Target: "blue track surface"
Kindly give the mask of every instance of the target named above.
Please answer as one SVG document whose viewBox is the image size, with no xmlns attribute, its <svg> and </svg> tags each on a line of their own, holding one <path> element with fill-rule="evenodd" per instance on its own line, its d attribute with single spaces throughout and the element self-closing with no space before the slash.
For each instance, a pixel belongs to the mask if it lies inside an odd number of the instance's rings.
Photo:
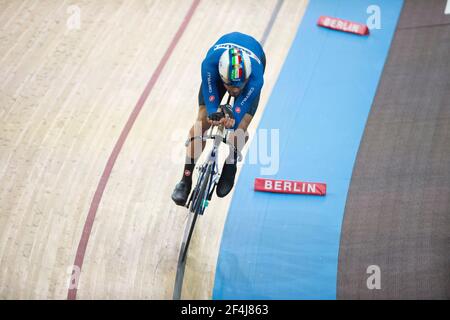
<svg viewBox="0 0 450 320">
<path fill-rule="evenodd" d="M 321 182 L 327 183 L 327 197 L 321 197 L 258 193 L 253 191 L 254 178 L 262 176 L 260 170 L 264 166 L 245 164 L 238 181 L 226 223 L 220 250 L 213 295 L 213 299 L 335 299 L 340 232 L 351 175 L 359 145 L 402 6 L 402 0 L 312 0 L 309 5 L 259 126 L 260 129 L 279 129 L 280 141 L 280 170 L 269 178 Z M 368 38 L 317 27 L 316 23 L 320 15 L 327 15 L 365 23 L 368 17 L 366 10 L 373 3 L 381 8 L 381 30 L 373 30 Z"/>
</svg>

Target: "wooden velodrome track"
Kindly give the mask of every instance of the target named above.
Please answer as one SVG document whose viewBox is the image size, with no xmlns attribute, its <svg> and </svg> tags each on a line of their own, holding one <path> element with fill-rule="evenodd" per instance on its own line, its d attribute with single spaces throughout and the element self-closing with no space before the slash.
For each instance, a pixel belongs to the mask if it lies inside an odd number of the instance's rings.
<svg viewBox="0 0 450 320">
<path fill-rule="evenodd" d="M 72 298 L 83 299 L 171 299 L 180 245 L 188 211 L 173 205 L 170 195 L 181 174 L 184 149 L 183 143 L 196 114 L 201 62 L 208 48 L 225 32 L 241 31 L 261 40 L 280 0 L 163 1 L 125 0 L 94 1 L 24 0 L 0 0 L 0 299 L 64 299 L 68 297 L 69 282 L 75 261 L 83 261 L 77 291 L 72 290 Z M 207 214 L 198 221 L 186 267 L 182 298 L 207 299 L 211 297 L 216 261 L 230 196 L 224 199 L 214 199 Z M 268 62 L 260 108 L 250 128 L 253 132 L 279 73 L 308 1 L 284 0 L 265 43 Z"/>
</svg>

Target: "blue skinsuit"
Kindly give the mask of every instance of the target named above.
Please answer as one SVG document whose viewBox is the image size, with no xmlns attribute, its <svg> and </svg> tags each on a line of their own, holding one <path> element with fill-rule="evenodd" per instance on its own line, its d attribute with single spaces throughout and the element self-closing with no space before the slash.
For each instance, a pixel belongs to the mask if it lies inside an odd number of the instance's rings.
<svg viewBox="0 0 450 320">
<path fill-rule="evenodd" d="M 223 36 L 211 47 L 202 63 L 201 70 L 202 79 L 201 94 L 205 103 L 208 115 L 217 111 L 221 101 L 225 89 L 218 70 L 218 64 L 223 51 L 232 47 L 237 47 L 243 50 L 250 56 L 252 67 L 252 72 L 248 81 L 241 93 L 236 99 L 234 104 L 233 111 L 236 122 L 234 128 L 236 130 L 245 113 L 249 113 L 253 116 L 256 110 L 259 99 L 260 93 L 264 83 L 263 77 L 265 66 L 265 55 L 262 47 L 258 41 L 252 37 L 238 32 L 233 32 Z"/>
</svg>

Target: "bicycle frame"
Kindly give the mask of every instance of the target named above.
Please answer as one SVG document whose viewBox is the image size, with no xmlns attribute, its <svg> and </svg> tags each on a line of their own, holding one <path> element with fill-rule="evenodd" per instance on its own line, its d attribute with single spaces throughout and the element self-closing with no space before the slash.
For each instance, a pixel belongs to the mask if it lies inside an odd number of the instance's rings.
<svg viewBox="0 0 450 320">
<path fill-rule="evenodd" d="M 185 144 L 187 148 L 190 143 L 197 139 L 201 139 L 202 141 L 206 141 L 209 139 L 214 139 L 213 147 L 209 153 L 206 160 L 199 168 L 200 173 L 195 187 L 191 193 L 186 206 L 190 211 L 191 215 L 187 224 L 180 254 L 180 261 L 183 262 L 185 261 L 190 241 L 198 215 L 203 215 L 205 210 L 217 184 L 219 179 L 218 158 L 220 144 L 224 143 L 234 147 L 238 155 L 238 162 L 243 158 L 239 151 L 232 143 L 227 142 L 228 132 L 223 125 L 217 127 L 217 133 L 213 135 L 214 126 L 212 126 L 208 135 L 204 136 L 196 136 L 187 140 Z M 231 97 L 230 95 L 228 98 L 227 104 L 229 104 Z M 206 175 L 209 181 L 204 181 Z M 198 197 L 200 193 L 201 198 Z"/>
<path fill-rule="evenodd" d="M 215 139 L 212 148 L 203 164 L 199 168 L 200 175 L 199 175 L 196 186 L 190 196 L 186 206 L 188 209 L 192 201 L 198 201 L 197 195 L 200 186 L 203 182 L 204 176 L 207 172 L 209 167 L 211 167 L 211 173 L 207 176 L 208 180 L 205 192 L 202 196 L 201 203 L 201 209 L 199 214 L 203 215 L 205 209 L 212 197 L 212 195 L 220 177 L 218 166 L 218 157 L 220 145 L 222 142 L 226 144 L 231 145 L 234 147 L 232 143 L 227 142 L 228 132 L 223 125 L 217 127 L 217 133 L 213 135 L 214 126 L 211 127 L 209 133 L 205 136 L 195 136 L 188 139 L 185 144 L 187 148 L 194 140 L 201 139 L 203 143 L 209 139 Z M 196 211 L 198 202 L 194 202 L 191 212 Z M 228 98 L 227 105 L 230 102 L 231 96 L 229 96 Z"/>
<path fill-rule="evenodd" d="M 201 139 L 202 141 L 206 141 L 209 139 L 214 139 L 214 142 L 212 148 L 203 164 L 199 168 L 200 174 L 198 178 L 198 182 L 203 180 L 203 175 L 205 174 L 208 167 L 212 165 L 212 171 L 208 183 L 207 192 L 204 194 L 208 195 L 202 200 L 210 200 L 214 189 L 219 179 L 218 158 L 220 145 L 222 142 L 226 143 L 227 135 L 223 126 L 219 126 L 216 134 L 213 134 L 214 127 L 211 127 L 209 134 L 205 136 L 200 136 L 194 137 L 186 142 L 186 146 L 188 146 L 190 142 L 196 139 Z M 194 195 L 196 190 L 194 189 L 190 196 L 190 198 L 186 205 L 188 209 Z M 202 215 L 204 210 L 203 209 L 201 213 Z"/>
</svg>

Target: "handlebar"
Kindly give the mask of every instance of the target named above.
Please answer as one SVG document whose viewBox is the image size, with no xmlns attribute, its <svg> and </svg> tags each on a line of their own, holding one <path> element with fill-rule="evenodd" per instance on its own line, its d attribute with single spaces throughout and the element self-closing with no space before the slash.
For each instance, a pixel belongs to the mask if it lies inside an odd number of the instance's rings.
<svg viewBox="0 0 450 320">
<path fill-rule="evenodd" d="M 207 141 L 209 139 L 213 139 L 211 140 L 217 139 L 215 138 L 219 136 L 217 135 L 207 134 L 209 135 L 201 136 L 195 136 L 190 138 L 186 141 L 185 146 L 187 147 L 192 141 L 197 140 Z M 226 137 L 223 137 L 222 140 L 222 142 L 226 144 L 231 145 L 231 143 L 226 141 Z"/>
<path fill-rule="evenodd" d="M 207 141 L 209 139 L 215 140 L 219 138 L 222 138 L 218 140 L 228 145 L 233 148 L 237 155 L 237 161 L 242 161 L 242 155 L 240 151 L 235 147 L 233 143 L 227 141 L 227 135 L 223 136 L 222 135 L 212 134 L 212 130 L 213 126 L 211 128 L 210 134 L 203 136 L 195 136 L 190 138 L 184 143 L 187 148 L 191 142 L 195 140 L 200 139 L 203 141 Z M 220 105 L 217 112 L 211 114 L 207 117 L 213 121 L 219 121 L 224 118 L 229 118 L 234 119 L 234 115 L 233 112 L 231 104 L 230 106 L 231 95 L 229 95 L 226 105 Z M 218 127 L 220 132 L 224 129 L 222 125 Z"/>
<path fill-rule="evenodd" d="M 195 140 L 199 140 L 206 141 L 209 139 L 215 140 L 217 137 L 221 137 L 222 138 L 221 141 L 222 142 L 228 145 L 233 148 L 236 152 L 238 156 L 238 159 L 236 160 L 241 161 L 242 159 L 242 155 L 240 151 L 234 146 L 234 144 L 228 141 L 227 142 L 227 137 L 223 137 L 215 134 L 207 134 L 209 135 L 201 136 L 195 136 L 190 138 L 186 141 L 185 146 L 188 147 L 191 142 Z"/>
</svg>

